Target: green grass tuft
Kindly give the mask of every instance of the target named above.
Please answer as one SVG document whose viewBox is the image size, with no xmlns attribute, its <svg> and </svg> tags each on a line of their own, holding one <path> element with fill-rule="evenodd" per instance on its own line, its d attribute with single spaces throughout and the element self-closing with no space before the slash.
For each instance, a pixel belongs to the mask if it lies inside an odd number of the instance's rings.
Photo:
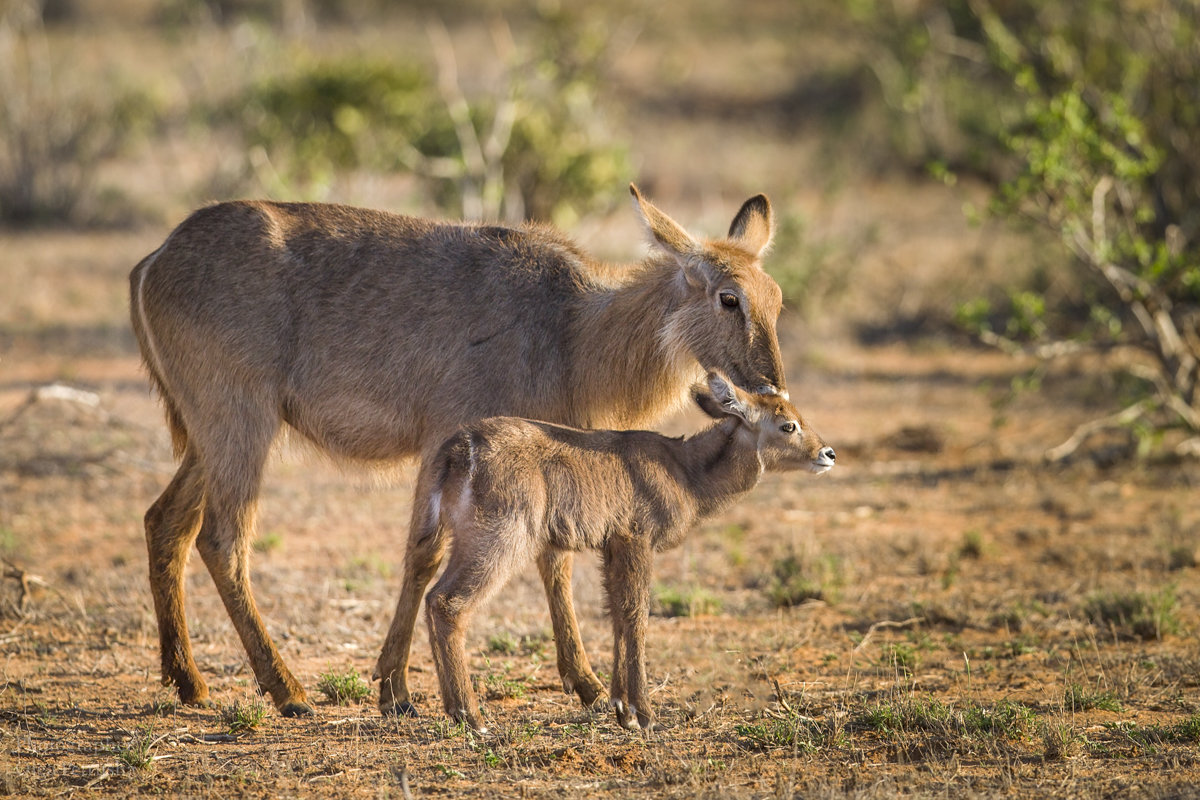
<svg viewBox="0 0 1200 800">
<path fill-rule="evenodd" d="M 361 703 L 371 695 L 371 688 L 356 670 L 352 668 L 344 672 L 329 671 L 319 675 L 317 685 L 318 690 L 325 695 L 328 700 L 337 705 L 342 706 Z"/>
<path fill-rule="evenodd" d="M 691 585 L 686 587 L 668 586 L 658 586 L 653 597 L 659 613 L 666 617 L 688 617 L 718 614 L 723 607 L 720 598 L 702 587 Z"/>
<path fill-rule="evenodd" d="M 229 733 L 235 735 L 252 731 L 258 727 L 264 720 L 267 712 L 267 705 L 260 698 L 247 701 L 236 701 L 230 705 L 222 707 L 220 714 L 222 721 L 227 727 Z"/>
<path fill-rule="evenodd" d="M 1092 623 L 1109 630 L 1121 637 L 1148 640 L 1160 640 L 1165 636 L 1179 633 L 1181 629 L 1174 586 L 1167 586 L 1154 593 L 1134 592 L 1108 592 L 1095 594 L 1088 600 L 1084 608 L 1084 614 Z"/>
<path fill-rule="evenodd" d="M 161 739 L 155 736 L 151 726 L 141 726 L 136 730 L 127 744 L 116 749 L 114 754 L 119 762 L 127 769 L 138 771 L 148 770 L 153 764 L 153 749 Z"/>
</svg>

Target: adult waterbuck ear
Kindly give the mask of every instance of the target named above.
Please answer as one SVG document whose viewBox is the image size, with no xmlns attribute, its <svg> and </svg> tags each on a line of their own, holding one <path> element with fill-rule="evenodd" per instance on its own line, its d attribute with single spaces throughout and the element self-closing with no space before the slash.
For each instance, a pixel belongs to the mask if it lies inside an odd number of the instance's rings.
<svg viewBox="0 0 1200 800">
<path fill-rule="evenodd" d="M 700 244 L 677 223 L 643 197 L 636 186 L 631 183 L 629 188 L 636 208 L 652 238 L 652 242 L 673 255 L 685 257 L 697 252 L 701 249 Z"/>
<path fill-rule="evenodd" d="M 768 198 L 762 193 L 747 200 L 742 206 L 733 220 L 729 230 L 728 237 L 741 247 L 757 256 L 761 256 L 770 245 L 773 235 L 773 219 L 771 207 Z"/>
</svg>

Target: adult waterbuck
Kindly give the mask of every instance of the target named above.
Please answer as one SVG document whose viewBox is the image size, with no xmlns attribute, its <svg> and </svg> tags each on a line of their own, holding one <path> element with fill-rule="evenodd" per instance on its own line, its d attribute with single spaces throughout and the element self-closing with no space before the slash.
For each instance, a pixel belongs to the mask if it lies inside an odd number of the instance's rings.
<svg viewBox="0 0 1200 800">
<path fill-rule="evenodd" d="M 174 683 L 184 704 L 206 704 L 209 692 L 192 658 L 185 617 L 183 574 L 194 541 L 247 652 L 259 685 L 285 716 L 312 713 L 303 688 L 283 663 L 263 624 L 250 589 L 248 555 L 264 464 L 284 423 L 333 457 L 368 462 L 392 462 L 437 446 L 461 424 L 496 415 L 522 416 L 586 428 L 648 425 L 680 404 L 703 369 L 717 369 L 748 391 L 787 395 L 774 324 L 782 303 L 779 287 L 760 267 L 773 230 L 770 205 L 762 194 L 744 202 L 723 239 L 697 239 L 629 187 L 650 236 L 652 251 L 642 263 L 619 268 L 597 263 L 556 230 L 535 224 L 515 228 L 441 222 L 337 205 L 229 201 L 196 211 L 130 273 L 132 324 L 149 374 L 161 397 L 180 468 L 145 516 L 151 588 L 158 622 L 164 684 Z M 571 555 L 550 551 L 537 562 L 551 603 L 560 672 L 589 706 L 604 690 L 584 655 L 570 601 Z"/>
<path fill-rule="evenodd" d="M 471 614 L 523 564 L 548 552 L 595 550 L 604 554 L 604 585 L 615 636 L 610 700 L 624 728 L 653 727 L 646 681 L 645 656 L 653 554 L 677 546 L 698 520 L 713 515 L 755 487 L 765 470 L 806 470 L 820 475 L 835 466 L 835 452 L 808 426 L 794 406 L 780 395 L 746 394 L 711 372 L 706 387 L 697 387 L 695 400 L 719 422 L 684 440 L 645 431 L 584 430 L 512 417 L 490 418 L 462 427 L 439 450 L 428 453 L 419 471 L 400 599 L 376 669 L 386 677 L 380 692 L 380 708 L 412 711 L 406 674 L 414 624 L 422 593 L 450 548 L 445 571 L 426 599 L 426 616 L 445 709 L 455 719 L 482 731 L 477 701 L 467 671 L 464 641 Z"/>
</svg>

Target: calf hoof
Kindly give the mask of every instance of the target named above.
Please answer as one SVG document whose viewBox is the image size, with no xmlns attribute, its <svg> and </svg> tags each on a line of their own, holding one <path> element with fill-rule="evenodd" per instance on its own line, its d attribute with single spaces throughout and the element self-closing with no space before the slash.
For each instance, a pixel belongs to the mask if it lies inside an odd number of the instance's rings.
<svg viewBox="0 0 1200 800">
<path fill-rule="evenodd" d="M 400 716 L 409 717 L 418 717 L 420 716 L 416 708 L 408 701 L 400 701 L 402 702 L 389 704 L 380 707 L 381 714 L 386 717 Z"/>
<path fill-rule="evenodd" d="M 591 709 L 603 704 L 605 696 L 605 690 L 603 684 L 593 676 L 589 678 L 586 677 L 576 685 L 572 685 L 564 679 L 564 687 L 568 693 L 575 692 L 584 708 Z"/>
<path fill-rule="evenodd" d="M 456 713 L 451 714 L 452 719 L 470 729 L 476 734 L 480 736 L 485 736 L 489 734 L 489 729 L 479 721 L 477 717 L 463 708 Z"/>
<path fill-rule="evenodd" d="M 650 732 L 662 730 L 662 726 L 658 725 L 651 715 L 619 700 L 614 700 L 611 705 L 616 714 L 619 726 L 631 731 L 643 731 Z"/>
<path fill-rule="evenodd" d="M 289 701 L 280 706 L 279 710 L 282 716 L 291 718 L 294 717 L 302 717 L 315 715 L 312 707 L 305 702 L 301 701 Z"/>
</svg>

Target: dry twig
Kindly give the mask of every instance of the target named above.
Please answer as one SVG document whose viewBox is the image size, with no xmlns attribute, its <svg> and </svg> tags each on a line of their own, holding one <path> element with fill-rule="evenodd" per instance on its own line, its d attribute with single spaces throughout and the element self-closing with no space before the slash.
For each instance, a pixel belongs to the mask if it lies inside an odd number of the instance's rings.
<svg viewBox="0 0 1200 800">
<path fill-rule="evenodd" d="M 903 628 L 920 623 L 923 619 L 920 617 L 912 617 L 902 621 L 898 621 L 886 620 L 877 622 L 871 625 L 861 641 L 854 650 L 852 654 L 857 654 L 863 650 L 873 634 L 880 629 L 888 629 Z"/>
<path fill-rule="evenodd" d="M 47 582 L 39 576 L 31 574 L 16 565 L 7 558 L 0 558 L 5 566 L 3 577 L 17 580 L 20 585 L 20 594 L 17 601 L 17 608 L 19 612 L 24 613 L 27 601 L 31 593 L 30 585 L 34 585 L 53 590 Z"/>
</svg>

